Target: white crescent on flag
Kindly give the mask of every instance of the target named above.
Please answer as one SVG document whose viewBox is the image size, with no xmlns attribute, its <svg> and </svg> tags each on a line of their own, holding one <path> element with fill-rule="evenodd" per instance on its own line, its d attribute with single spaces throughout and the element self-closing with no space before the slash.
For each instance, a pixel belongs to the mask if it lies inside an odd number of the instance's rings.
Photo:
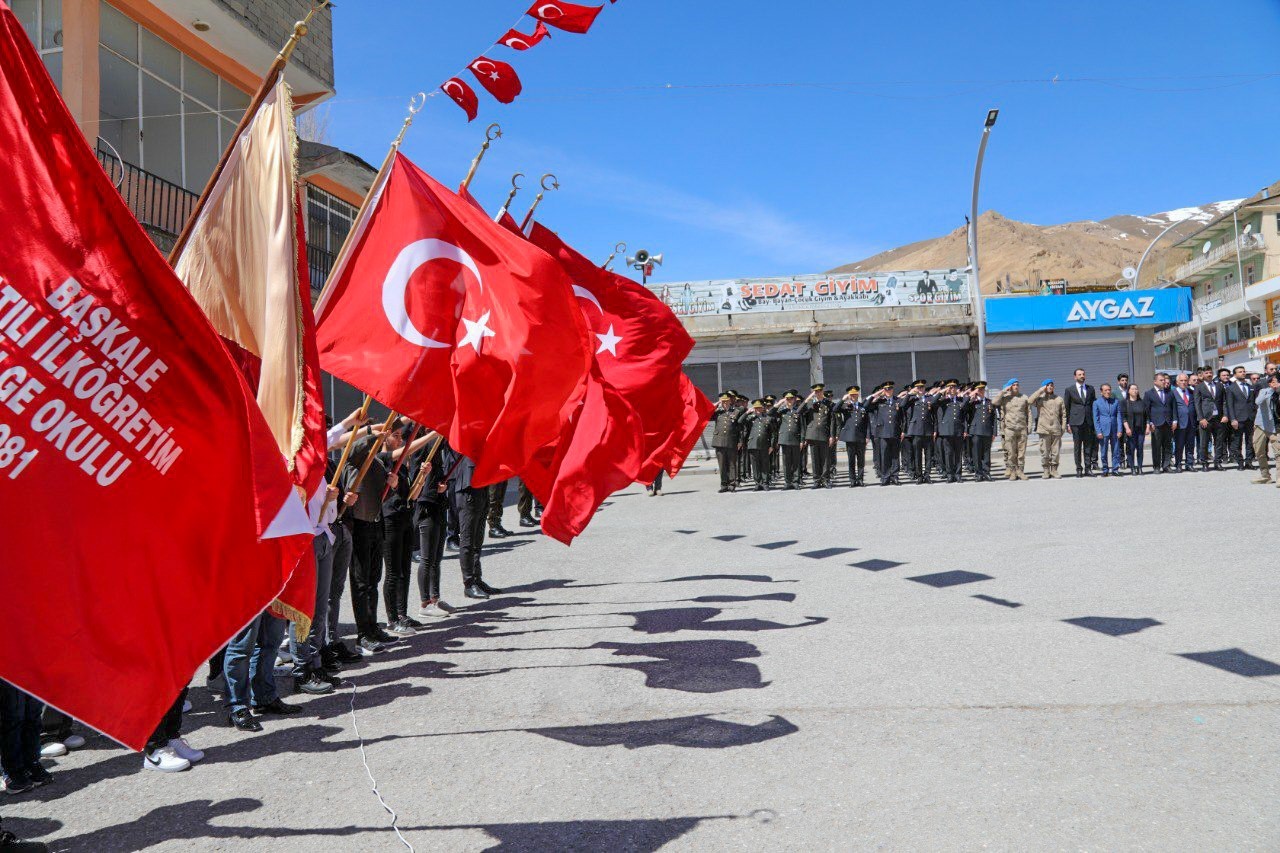
<svg viewBox="0 0 1280 853">
<path fill-rule="evenodd" d="M 563 17 L 564 13 L 562 9 L 554 3 L 550 3 L 539 6 L 537 10 L 537 15 L 542 18 L 552 20 Z"/>
<path fill-rule="evenodd" d="M 390 268 L 384 281 L 382 292 L 383 309 L 392 328 L 409 343 L 426 348 L 448 348 L 451 344 L 438 341 L 422 333 L 413 323 L 407 312 L 406 296 L 409 280 L 421 266 L 433 260 L 442 259 L 452 260 L 467 268 L 474 276 L 483 293 L 482 277 L 474 260 L 462 249 L 452 244 L 433 238 L 414 241 L 400 251 Z"/>
<path fill-rule="evenodd" d="M 464 90 L 461 83 L 456 80 L 452 79 L 444 84 L 443 89 L 448 94 L 456 101 L 461 104 L 464 94 Z M 456 94 L 450 87 L 456 87 Z"/>
</svg>

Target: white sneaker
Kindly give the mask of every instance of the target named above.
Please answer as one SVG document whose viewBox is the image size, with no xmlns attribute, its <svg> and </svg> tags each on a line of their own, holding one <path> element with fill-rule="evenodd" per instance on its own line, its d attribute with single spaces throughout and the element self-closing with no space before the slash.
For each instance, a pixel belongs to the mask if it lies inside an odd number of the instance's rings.
<svg viewBox="0 0 1280 853">
<path fill-rule="evenodd" d="M 68 749 L 66 745 L 60 742 L 50 742 L 40 746 L 40 758 L 55 758 L 64 756 L 68 753 Z"/>
<path fill-rule="evenodd" d="M 182 711 L 182 713 L 190 713 L 193 708 L 192 702 L 188 699 L 184 701 Z"/>
<path fill-rule="evenodd" d="M 191 762 L 177 755 L 171 747 L 167 746 L 144 753 L 143 769 L 169 773 L 185 771 L 191 767 Z"/>
<path fill-rule="evenodd" d="M 67 749 L 72 750 L 82 748 L 86 743 L 85 739 L 81 736 L 74 734 L 68 737 L 63 741 Z"/>
<path fill-rule="evenodd" d="M 205 757 L 205 753 L 190 746 L 183 738 L 180 737 L 169 741 L 168 747 L 179 757 L 193 763 L 200 761 Z"/>
<path fill-rule="evenodd" d="M 418 615 L 423 618 L 442 618 L 448 616 L 448 611 L 444 610 L 437 601 L 420 608 Z"/>
</svg>

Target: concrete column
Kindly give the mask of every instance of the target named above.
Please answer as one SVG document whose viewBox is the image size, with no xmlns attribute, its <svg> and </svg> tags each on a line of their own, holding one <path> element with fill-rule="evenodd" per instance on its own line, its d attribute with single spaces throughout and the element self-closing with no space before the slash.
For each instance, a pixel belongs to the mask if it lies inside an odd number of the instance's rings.
<svg viewBox="0 0 1280 853">
<path fill-rule="evenodd" d="M 809 333 L 810 384 L 824 383 L 822 359 L 820 349 L 820 337 L 817 331 L 814 330 Z"/>
<path fill-rule="evenodd" d="M 71 113 L 92 146 L 96 140 L 99 116 L 100 76 L 99 69 L 100 5 L 98 0 L 63 0 L 63 52 L 62 95 Z"/>
<path fill-rule="evenodd" d="M 1155 370 L 1154 339 L 1154 328 L 1149 327 L 1143 328 L 1134 328 L 1133 357 L 1133 375 L 1130 379 L 1144 389 L 1151 386 Z"/>
</svg>

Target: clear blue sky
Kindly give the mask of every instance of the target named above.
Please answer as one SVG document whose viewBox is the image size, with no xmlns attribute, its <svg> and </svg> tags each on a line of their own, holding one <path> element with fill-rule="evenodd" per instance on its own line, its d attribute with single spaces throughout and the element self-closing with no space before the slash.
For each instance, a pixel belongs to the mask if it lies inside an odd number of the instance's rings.
<svg viewBox="0 0 1280 853">
<path fill-rule="evenodd" d="M 1280 177 L 1280 75 L 1275 47 L 1280 41 L 1280 0 L 1245 0 L 1219 7 L 1187 0 L 1100 2 L 871 3 L 839 0 L 769 3 L 752 0 L 621 0 L 605 9 L 590 35 L 560 33 L 524 54 L 497 47 L 491 54 L 517 67 L 525 92 L 512 106 L 501 106 L 480 90 L 481 114 L 473 124 L 443 95 L 433 98 L 410 132 L 404 152 L 447 184 L 460 181 L 489 121 L 500 121 L 506 134 L 489 153 L 472 190 L 490 210 L 502 203 L 512 172 L 556 172 L 564 188 L 544 202 L 540 218 L 589 255 L 603 259 L 617 240 L 667 254 L 657 281 L 817 272 L 964 224 L 981 121 L 990 106 L 1002 109 L 988 152 L 980 207 L 1039 224 L 1164 210 L 1248 195 Z M 527 6 L 520 0 L 346 0 L 334 12 L 338 96 L 332 103 L 330 141 L 378 164 L 400 124 L 408 96 L 449 78 L 503 33 Z M 533 197 L 529 190 L 514 205 L 522 213 Z M 725 84 L 804 84 L 772 87 Z"/>
</svg>

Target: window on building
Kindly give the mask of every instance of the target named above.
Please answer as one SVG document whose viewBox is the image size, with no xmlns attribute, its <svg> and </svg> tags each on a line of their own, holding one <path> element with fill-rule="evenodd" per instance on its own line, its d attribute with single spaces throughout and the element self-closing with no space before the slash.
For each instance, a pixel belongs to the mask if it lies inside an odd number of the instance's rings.
<svg viewBox="0 0 1280 853">
<path fill-rule="evenodd" d="M 201 191 L 234 133 L 237 124 L 249 102 L 249 96 L 175 48 L 106 2 L 102 2 L 100 24 L 100 110 L 98 135 L 126 161 L 193 192 Z M 42 0 L 47 6 L 54 0 Z"/>
<path fill-rule="evenodd" d="M 62 0 L 14 0 L 9 5 L 36 47 L 55 84 L 61 89 L 62 83 L 63 43 L 62 18 Z"/>
<path fill-rule="evenodd" d="M 1251 264 L 1245 266 L 1245 282 L 1246 286 L 1254 284 L 1256 280 L 1255 277 L 1255 266 Z"/>
<path fill-rule="evenodd" d="M 357 212 L 356 208 L 333 195 L 312 185 L 306 185 L 307 214 L 305 224 L 311 280 L 312 286 L 318 289 L 323 286 L 332 268 L 335 257 L 351 228 Z"/>
<path fill-rule="evenodd" d="M 1217 349 L 1218 345 L 1218 331 L 1215 329 L 1209 329 L 1204 331 L 1204 344 L 1206 349 Z"/>
</svg>

